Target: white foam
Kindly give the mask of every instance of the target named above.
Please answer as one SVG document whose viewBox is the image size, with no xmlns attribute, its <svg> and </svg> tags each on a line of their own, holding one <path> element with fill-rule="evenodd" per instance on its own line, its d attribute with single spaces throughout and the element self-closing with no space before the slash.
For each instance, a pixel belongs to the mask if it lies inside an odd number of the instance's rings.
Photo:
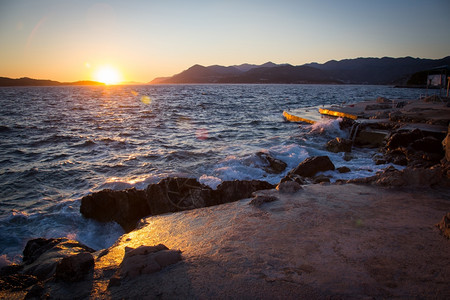
<svg viewBox="0 0 450 300">
<path fill-rule="evenodd" d="M 205 174 L 199 178 L 199 181 L 200 183 L 208 186 L 214 190 L 216 189 L 218 185 L 222 183 L 222 181 L 220 178 L 212 176 L 209 176 Z"/>
</svg>

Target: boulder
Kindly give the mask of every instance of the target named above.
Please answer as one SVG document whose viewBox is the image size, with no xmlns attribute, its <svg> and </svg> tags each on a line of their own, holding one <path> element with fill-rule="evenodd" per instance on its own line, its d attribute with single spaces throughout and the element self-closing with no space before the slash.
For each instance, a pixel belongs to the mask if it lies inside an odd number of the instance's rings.
<svg viewBox="0 0 450 300">
<path fill-rule="evenodd" d="M 94 259 L 91 253 L 87 252 L 83 252 L 71 256 L 65 257 L 57 264 L 55 274 L 55 279 L 70 282 L 75 282 L 83 280 L 86 276 L 94 267 Z"/>
<path fill-rule="evenodd" d="M 220 184 L 217 188 L 217 190 L 213 191 L 213 196 L 208 206 L 232 202 L 242 199 L 248 198 L 252 196 L 252 193 L 261 190 L 273 189 L 276 186 L 264 181 L 256 180 L 244 181 L 235 180 L 233 181 L 225 181 Z"/>
<path fill-rule="evenodd" d="M 351 140 L 338 137 L 334 139 L 327 142 L 326 147 L 326 148 L 328 151 L 336 153 L 341 152 L 351 152 L 352 147 L 352 143 L 353 144 Z"/>
<path fill-rule="evenodd" d="M 107 189 L 86 196 L 81 199 L 81 203 L 80 212 L 84 217 L 93 219 L 102 222 L 114 221 L 121 225 L 126 232 L 129 232 L 135 228 L 138 220 L 151 214 L 150 208 L 148 205 L 145 191 L 133 188 L 119 191 Z"/>
<path fill-rule="evenodd" d="M 300 190 L 303 189 L 301 185 L 298 182 L 294 181 L 283 181 L 278 184 L 276 188 L 280 193 L 291 194 L 291 193 L 295 193 Z"/>
<path fill-rule="evenodd" d="M 263 152 L 259 152 L 255 154 L 262 160 L 267 163 L 268 166 L 264 170 L 268 173 L 278 174 L 282 172 L 286 169 L 287 165 L 286 163 L 278 159 L 274 158 L 268 154 Z"/>
<path fill-rule="evenodd" d="M 440 222 L 435 225 L 437 227 L 438 227 L 441 232 L 446 238 L 450 239 L 450 212 L 449 212 L 445 215 L 444 215 Z"/>
<path fill-rule="evenodd" d="M 94 250 L 76 241 L 65 238 L 51 239 L 37 238 L 39 239 L 29 240 L 23 252 L 23 259 L 24 263 L 23 272 L 25 274 L 36 276 L 40 280 L 44 280 L 50 278 L 55 274 L 57 265 L 63 258 L 68 257 L 82 253 L 92 253 Z"/>
<path fill-rule="evenodd" d="M 348 167 L 343 166 L 343 167 L 336 168 L 338 169 L 336 170 L 340 173 L 347 173 L 351 171 Z"/>
<path fill-rule="evenodd" d="M 379 147 L 382 146 L 388 134 L 388 132 L 384 130 L 375 130 L 368 128 L 366 128 L 359 131 L 358 132 L 355 138 L 355 145 L 362 147 L 373 148 Z"/>
<path fill-rule="evenodd" d="M 252 199 L 249 204 L 254 206 L 259 207 L 265 203 L 273 202 L 278 200 L 278 198 L 274 196 L 260 195 L 258 195 Z"/>
<path fill-rule="evenodd" d="M 303 161 L 294 169 L 289 174 L 295 174 L 299 175 L 303 177 L 313 177 L 317 173 L 331 170 L 335 170 L 335 166 L 331 161 L 328 156 L 315 156 L 307 158 Z"/>
<path fill-rule="evenodd" d="M 137 248 L 133 248 L 125 247 L 125 254 L 122 263 L 121 263 L 117 272 L 110 280 L 109 287 L 120 285 L 122 280 L 135 278 L 142 275 L 149 274 L 159 271 L 163 268 L 176 263 L 182 259 L 180 250 L 170 250 L 165 246 L 161 244 L 154 246 L 146 246 L 144 245 Z"/>
<path fill-rule="evenodd" d="M 170 177 L 163 179 L 158 183 L 149 185 L 146 190 L 147 200 L 147 204 L 151 211 L 152 215 L 163 214 L 163 213 L 180 211 L 203 207 L 208 206 L 211 196 L 212 189 L 207 186 L 200 183 L 195 178 L 187 178 Z"/>
<path fill-rule="evenodd" d="M 423 138 L 423 133 L 418 129 L 414 129 L 416 130 L 406 132 L 402 132 L 394 133 L 388 140 L 386 146 L 387 150 L 392 150 L 396 149 L 400 147 L 408 147 L 409 145 L 410 144 L 416 140 Z"/>
<path fill-rule="evenodd" d="M 443 149 L 441 141 L 431 136 L 427 136 L 416 140 L 411 143 L 411 145 L 413 149 L 423 151 L 429 153 L 436 153 L 443 154 Z"/>
</svg>

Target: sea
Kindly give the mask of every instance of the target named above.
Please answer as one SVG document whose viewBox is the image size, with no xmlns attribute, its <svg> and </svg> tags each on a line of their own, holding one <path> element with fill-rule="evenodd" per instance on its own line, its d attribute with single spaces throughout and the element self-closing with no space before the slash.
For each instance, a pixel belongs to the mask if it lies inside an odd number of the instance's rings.
<svg viewBox="0 0 450 300">
<path fill-rule="evenodd" d="M 223 181 L 260 179 L 275 184 L 289 171 L 309 156 L 328 155 L 336 167 L 347 166 L 352 170 L 348 173 L 328 172 L 332 180 L 371 176 L 388 165 L 375 165 L 373 159 L 374 149 L 353 149 L 351 161 L 345 161 L 342 153 L 328 153 L 325 148 L 325 142 L 338 136 L 345 137 L 349 134 L 339 129 L 339 119 L 326 119 L 313 125 L 286 122 L 282 116 L 283 110 L 349 103 L 382 97 L 393 99 L 416 99 L 425 94 L 425 90 L 362 85 L 157 85 L 32 87 L 0 87 L 0 264 L 21 261 L 23 248 L 29 239 L 40 237 L 51 238 L 66 237 L 77 240 L 95 249 L 108 248 L 124 233 L 117 223 L 102 223 L 83 218 L 79 211 L 81 197 L 103 189 L 119 190 L 134 187 L 141 189 L 166 177 L 181 176 L 196 178 L 201 182 L 215 188 Z M 266 164 L 256 153 L 263 152 L 287 163 L 288 167 L 282 174 L 266 173 Z"/>
</svg>

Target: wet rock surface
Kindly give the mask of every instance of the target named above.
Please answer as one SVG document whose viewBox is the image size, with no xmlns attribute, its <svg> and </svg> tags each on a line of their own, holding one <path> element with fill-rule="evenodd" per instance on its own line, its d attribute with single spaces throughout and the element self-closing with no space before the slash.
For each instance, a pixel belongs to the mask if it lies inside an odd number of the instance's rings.
<svg viewBox="0 0 450 300">
<path fill-rule="evenodd" d="M 106 189 L 86 196 L 81 199 L 80 213 L 87 218 L 91 218 L 101 222 L 105 222 L 114 221 L 121 225 L 124 230 L 128 232 L 134 229 L 138 220 L 150 214 L 151 210 L 147 203 L 147 198 L 144 191 L 133 188 L 131 189 L 117 191 Z"/>
<path fill-rule="evenodd" d="M 165 213 L 182 211 L 227 203 L 250 197 L 252 193 L 258 190 L 271 189 L 276 186 L 264 181 L 256 180 L 247 180 L 224 181 L 214 190 L 207 186 L 200 183 L 195 178 L 168 177 L 155 184 L 150 184 L 146 190 L 127 189 L 122 191 L 104 190 L 89 195 L 82 198 L 80 210 L 84 217 L 94 219 L 101 222 L 114 221 L 121 225 L 126 232 L 130 232 L 136 228 L 137 224 L 140 219 L 149 215 L 156 215 Z"/>
<path fill-rule="evenodd" d="M 307 158 L 299 164 L 296 168 L 292 170 L 289 174 L 294 174 L 299 175 L 303 177 L 312 177 L 318 173 L 318 172 L 322 172 L 331 170 L 335 170 L 335 166 L 331 161 L 328 156 L 314 156 Z"/>
</svg>

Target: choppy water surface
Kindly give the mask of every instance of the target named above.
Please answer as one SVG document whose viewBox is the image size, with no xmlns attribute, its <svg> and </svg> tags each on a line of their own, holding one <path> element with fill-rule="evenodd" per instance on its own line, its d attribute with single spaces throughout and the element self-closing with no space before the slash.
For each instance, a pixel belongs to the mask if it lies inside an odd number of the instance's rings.
<svg viewBox="0 0 450 300">
<path fill-rule="evenodd" d="M 102 224 L 82 218 L 79 212 L 80 198 L 88 193 L 106 188 L 119 189 L 131 187 L 143 188 L 168 176 L 186 176 L 199 178 L 203 182 L 214 186 L 222 180 L 245 179 L 260 179 L 275 183 L 289 170 L 310 155 L 329 155 L 337 167 L 345 165 L 353 169 L 349 175 L 333 174 L 335 179 L 371 175 L 383 166 L 374 166 L 370 151 L 355 151 L 353 161 L 345 162 L 340 154 L 328 154 L 324 149 L 325 141 L 346 133 L 340 132 L 337 121 L 325 121 L 317 125 L 301 126 L 283 121 L 282 110 L 347 102 L 356 102 L 381 96 L 393 99 L 416 99 L 425 91 L 413 89 L 397 89 L 381 86 L 297 85 L 158 85 L 153 86 L 84 87 L 34 87 L 0 88 L 0 255 L 10 260 L 17 260 L 27 240 L 33 237 L 55 237 L 68 236 L 95 248 L 109 247 L 123 232 L 116 223 Z M 264 163 L 254 154 L 259 151 L 265 151 L 289 164 L 284 174 L 275 175 L 264 172 Z"/>
</svg>

